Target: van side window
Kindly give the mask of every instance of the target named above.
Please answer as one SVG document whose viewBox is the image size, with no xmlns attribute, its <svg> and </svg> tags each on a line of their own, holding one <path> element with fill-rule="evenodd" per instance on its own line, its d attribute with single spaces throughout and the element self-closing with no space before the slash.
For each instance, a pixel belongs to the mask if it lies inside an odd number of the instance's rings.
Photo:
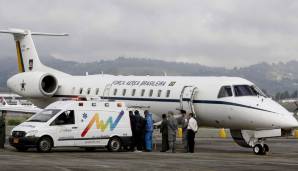
<svg viewBox="0 0 298 171">
<path fill-rule="evenodd" d="M 157 97 L 161 97 L 162 90 L 158 90 Z"/>
<path fill-rule="evenodd" d="M 91 88 L 88 88 L 87 91 L 88 96 L 89 95 L 91 91 Z"/>
<path fill-rule="evenodd" d="M 74 110 L 73 112 L 73 110 L 70 110 L 66 111 L 60 114 L 54 121 L 51 125 L 62 125 L 75 124 Z"/>
<path fill-rule="evenodd" d="M 222 86 L 218 94 L 218 98 L 221 98 L 226 97 L 233 96 L 231 86 Z"/>
<path fill-rule="evenodd" d="M 145 89 L 142 89 L 141 92 L 141 96 L 144 96 L 145 92 Z"/>
<path fill-rule="evenodd" d="M 116 96 L 117 94 L 117 89 L 114 89 L 113 95 Z"/>
<path fill-rule="evenodd" d="M 95 94 L 98 95 L 99 93 L 99 88 L 96 88 Z"/>
<path fill-rule="evenodd" d="M 83 88 L 80 88 L 79 90 L 79 94 L 82 94 L 83 92 Z"/>
<path fill-rule="evenodd" d="M 123 89 L 122 91 L 122 95 L 125 96 L 126 94 L 126 89 Z"/>
<path fill-rule="evenodd" d="M 167 90 L 166 95 L 166 97 L 170 97 L 170 90 Z"/>
<path fill-rule="evenodd" d="M 153 93 L 153 92 L 152 88 L 149 92 L 149 97 L 152 97 Z"/>
<path fill-rule="evenodd" d="M 136 89 L 132 89 L 132 93 L 131 96 L 135 96 Z"/>
</svg>

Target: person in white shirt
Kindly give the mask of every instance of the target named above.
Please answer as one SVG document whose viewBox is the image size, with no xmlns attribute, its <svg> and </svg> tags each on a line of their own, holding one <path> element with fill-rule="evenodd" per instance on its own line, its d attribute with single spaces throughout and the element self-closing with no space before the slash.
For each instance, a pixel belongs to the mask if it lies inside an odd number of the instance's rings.
<svg viewBox="0 0 298 171">
<path fill-rule="evenodd" d="M 194 147 L 195 143 L 194 138 L 195 140 L 195 135 L 198 129 L 198 125 L 193 113 L 190 113 L 189 116 L 190 117 L 188 122 L 187 131 L 188 147 L 189 148 L 188 152 L 193 153 L 194 153 Z"/>
</svg>

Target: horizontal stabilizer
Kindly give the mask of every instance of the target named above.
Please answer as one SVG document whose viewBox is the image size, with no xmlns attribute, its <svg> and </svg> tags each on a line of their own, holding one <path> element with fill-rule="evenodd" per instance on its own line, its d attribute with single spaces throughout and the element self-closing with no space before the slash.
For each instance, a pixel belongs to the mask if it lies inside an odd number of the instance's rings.
<svg viewBox="0 0 298 171">
<path fill-rule="evenodd" d="M 6 30 L 0 30 L 0 33 L 4 33 L 16 35 L 29 35 L 27 34 L 35 35 L 50 36 L 67 36 L 70 34 L 64 33 L 58 33 L 60 34 L 55 33 L 51 33 L 35 32 L 31 32 L 30 30 L 14 29 L 10 29 Z"/>
</svg>

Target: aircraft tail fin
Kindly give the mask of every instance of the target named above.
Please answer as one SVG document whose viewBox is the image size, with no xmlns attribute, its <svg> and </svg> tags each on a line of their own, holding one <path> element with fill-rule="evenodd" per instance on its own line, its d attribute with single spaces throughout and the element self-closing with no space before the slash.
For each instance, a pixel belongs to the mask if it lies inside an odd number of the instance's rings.
<svg viewBox="0 0 298 171">
<path fill-rule="evenodd" d="M 14 29 L 11 29 L 7 30 L 0 30 L 0 33 L 12 34 L 14 37 L 16 43 L 16 47 L 18 63 L 18 69 L 21 74 L 21 72 L 38 71 L 45 71 L 45 72 L 49 71 L 53 71 L 54 69 L 46 67 L 41 63 L 36 50 L 32 37 L 32 35 L 45 36 L 67 36 L 69 35 L 65 33 L 61 34 L 50 33 L 34 32 L 29 31 L 31 30 Z"/>
</svg>

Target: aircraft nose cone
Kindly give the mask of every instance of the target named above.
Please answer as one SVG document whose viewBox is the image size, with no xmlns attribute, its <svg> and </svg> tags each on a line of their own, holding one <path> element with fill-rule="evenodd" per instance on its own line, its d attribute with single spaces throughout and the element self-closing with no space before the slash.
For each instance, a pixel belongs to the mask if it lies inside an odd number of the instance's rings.
<svg viewBox="0 0 298 171">
<path fill-rule="evenodd" d="M 293 115 L 291 116 L 287 119 L 287 124 L 289 128 L 298 128 L 298 124 L 297 117 L 296 119 Z"/>
</svg>

